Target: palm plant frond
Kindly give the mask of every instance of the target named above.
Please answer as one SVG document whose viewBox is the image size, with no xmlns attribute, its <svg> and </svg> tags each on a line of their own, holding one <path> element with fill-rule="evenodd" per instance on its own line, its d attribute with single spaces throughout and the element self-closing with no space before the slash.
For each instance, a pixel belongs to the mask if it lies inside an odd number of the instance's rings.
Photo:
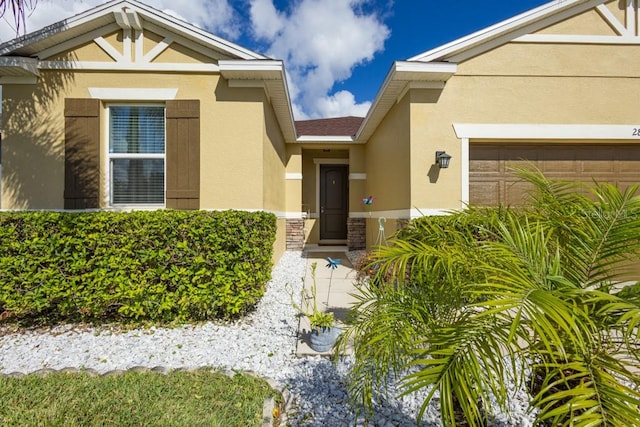
<svg viewBox="0 0 640 427">
<path fill-rule="evenodd" d="M 443 423 L 454 426 L 462 413 L 470 425 L 483 425 L 490 416 L 489 400 L 495 399 L 503 410 L 507 408 L 507 382 L 523 383 L 525 372 L 531 372 L 532 405 L 539 409 L 538 422 L 546 425 L 597 426 L 640 425 L 640 298 L 640 284 L 621 291 L 619 281 L 628 279 L 640 252 L 640 198 L 634 185 L 623 191 L 606 183 L 588 186 L 548 180 L 536 169 L 516 171 L 532 188 L 528 208 L 514 209 L 472 207 L 444 218 L 417 220 L 391 240 L 391 246 L 378 249 L 371 258 L 377 272 L 362 292 L 354 310 L 354 322 L 343 338 L 354 341 L 355 360 L 353 392 L 363 406 L 370 405 L 378 387 L 388 379 L 400 379 L 405 394 L 428 389 L 420 416 L 434 396 L 439 395 Z"/>
</svg>

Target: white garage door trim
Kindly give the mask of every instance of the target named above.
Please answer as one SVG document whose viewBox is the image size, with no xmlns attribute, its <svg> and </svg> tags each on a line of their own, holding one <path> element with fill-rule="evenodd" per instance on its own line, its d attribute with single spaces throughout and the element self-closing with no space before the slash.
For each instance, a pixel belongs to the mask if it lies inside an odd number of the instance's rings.
<svg viewBox="0 0 640 427">
<path fill-rule="evenodd" d="M 456 135 L 461 141 L 461 158 L 462 180 L 461 199 L 463 208 L 469 203 L 469 143 L 470 139 L 515 140 L 580 140 L 637 140 L 640 144 L 640 124 L 636 125 L 576 124 L 570 125 L 548 124 L 488 124 L 454 123 L 453 127 Z"/>
</svg>

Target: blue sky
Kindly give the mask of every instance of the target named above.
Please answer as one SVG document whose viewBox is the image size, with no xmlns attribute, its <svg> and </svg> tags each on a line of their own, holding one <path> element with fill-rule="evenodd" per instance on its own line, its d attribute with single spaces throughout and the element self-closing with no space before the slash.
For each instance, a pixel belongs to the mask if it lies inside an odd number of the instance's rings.
<svg viewBox="0 0 640 427">
<path fill-rule="evenodd" d="M 391 10 L 391 14 L 385 21 L 391 30 L 391 36 L 385 43 L 385 50 L 377 55 L 372 62 L 355 69 L 352 78 L 342 83 L 338 83 L 335 87 L 348 89 L 356 95 L 356 100 L 360 102 L 373 99 L 393 61 L 406 59 L 514 16 L 549 2 L 544 0 L 485 0 L 481 2 L 469 0 L 455 1 L 425 1 L 397 0 Z"/>
<path fill-rule="evenodd" d="M 468 0 L 446 1 L 410 0 L 193 0 L 186 1 L 165 0 L 140 0 L 145 3 L 255 51 L 284 60 L 296 119 L 353 115 L 364 116 L 394 60 L 403 60 L 546 3 L 546 0 L 492 0 L 476 1 Z M 91 8 L 106 0 L 39 0 L 27 21 L 26 30 L 30 32 Z M 16 36 L 5 16 L 5 22 L 0 22 L 0 41 L 6 41 Z"/>
</svg>

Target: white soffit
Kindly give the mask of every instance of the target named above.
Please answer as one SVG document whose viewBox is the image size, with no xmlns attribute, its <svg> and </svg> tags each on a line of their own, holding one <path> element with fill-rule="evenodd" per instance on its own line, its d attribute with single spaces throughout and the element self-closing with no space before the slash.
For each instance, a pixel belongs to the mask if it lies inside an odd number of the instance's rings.
<svg viewBox="0 0 640 427">
<path fill-rule="evenodd" d="M 296 141 L 299 143 L 308 143 L 312 144 L 315 143 L 319 144 L 332 143 L 353 143 L 355 139 L 351 136 L 331 135 L 301 135 L 303 136 L 298 136 Z"/>
<path fill-rule="evenodd" d="M 640 125 L 574 124 L 570 125 L 558 124 L 465 124 L 457 123 L 453 125 L 456 134 L 459 139 L 497 139 L 520 140 L 541 140 L 545 139 L 568 140 L 636 140 L 640 141 Z"/>
<path fill-rule="evenodd" d="M 14 57 L 8 56 L 10 57 L 0 57 L 0 77 L 33 77 L 39 75 L 38 66 L 38 60 L 34 58 Z"/>
<path fill-rule="evenodd" d="M 284 65 L 283 61 L 268 59 L 259 59 L 257 60 L 219 60 L 218 65 L 222 77 L 231 82 L 231 86 L 238 88 L 244 87 L 249 88 L 256 87 L 256 81 L 263 81 L 265 91 L 272 106 L 286 142 L 296 142 L 296 135 L 293 114 Z"/>
</svg>

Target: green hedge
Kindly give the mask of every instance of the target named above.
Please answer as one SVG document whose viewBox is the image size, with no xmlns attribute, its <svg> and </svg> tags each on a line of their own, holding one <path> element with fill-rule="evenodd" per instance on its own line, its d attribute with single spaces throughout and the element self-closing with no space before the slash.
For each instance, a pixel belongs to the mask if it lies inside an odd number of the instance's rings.
<svg viewBox="0 0 640 427">
<path fill-rule="evenodd" d="M 158 321 L 162 322 L 232 318 L 243 314 L 259 301 L 270 278 L 276 226 L 276 217 L 268 213 L 183 211 L 160 210 L 127 213 L 119 212 L 0 212 L 0 318 L 38 323 L 52 323 L 72 321 L 108 322 L 115 321 Z"/>
</svg>

